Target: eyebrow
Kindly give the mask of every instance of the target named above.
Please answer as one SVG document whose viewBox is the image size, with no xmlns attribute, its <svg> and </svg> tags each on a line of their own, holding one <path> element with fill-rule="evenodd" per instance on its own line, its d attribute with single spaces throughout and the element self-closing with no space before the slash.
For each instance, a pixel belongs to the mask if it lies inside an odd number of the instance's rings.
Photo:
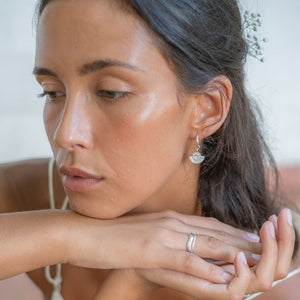
<svg viewBox="0 0 300 300">
<path fill-rule="evenodd" d="M 57 78 L 58 77 L 57 74 L 49 69 L 45 68 L 34 67 L 34 68 L 32 72 L 33 75 L 49 75 Z"/>
<path fill-rule="evenodd" d="M 135 71 L 139 71 L 142 72 L 143 70 L 134 65 L 129 64 L 119 60 L 113 59 L 102 59 L 100 60 L 96 60 L 92 62 L 88 63 L 85 64 L 78 68 L 78 74 L 81 76 L 87 75 L 87 74 L 104 69 L 104 68 L 115 67 L 115 66 L 124 68 Z M 48 75 L 58 78 L 57 74 L 49 69 L 45 68 L 35 67 L 34 68 L 32 73 L 35 75 Z"/>
<path fill-rule="evenodd" d="M 113 59 L 103 59 L 101 60 L 97 60 L 90 63 L 85 64 L 81 67 L 78 70 L 79 75 L 83 76 L 93 72 L 96 71 L 106 68 L 115 66 L 124 68 L 129 69 L 135 71 L 142 71 L 141 69 L 134 65 L 129 64 L 119 60 Z"/>
</svg>

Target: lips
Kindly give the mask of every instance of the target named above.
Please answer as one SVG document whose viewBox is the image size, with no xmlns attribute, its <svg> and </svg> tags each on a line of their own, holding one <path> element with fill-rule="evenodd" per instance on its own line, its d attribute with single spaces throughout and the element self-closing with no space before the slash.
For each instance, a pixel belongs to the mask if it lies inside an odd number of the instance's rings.
<svg viewBox="0 0 300 300">
<path fill-rule="evenodd" d="M 100 182 L 104 179 L 103 177 L 95 175 L 78 168 L 73 168 L 64 166 L 60 168 L 60 171 L 63 175 L 63 183 L 66 189 L 71 190 L 69 191 L 80 192 L 87 191 Z"/>
</svg>

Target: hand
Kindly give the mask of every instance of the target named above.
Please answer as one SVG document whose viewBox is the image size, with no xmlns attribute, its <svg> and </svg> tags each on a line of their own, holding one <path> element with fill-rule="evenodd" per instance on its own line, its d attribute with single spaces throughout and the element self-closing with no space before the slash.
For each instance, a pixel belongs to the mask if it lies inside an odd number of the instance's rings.
<svg viewBox="0 0 300 300">
<path fill-rule="evenodd" d="M 294 245 L 295 236 L 293 227 L 290 223 L 289 211 L 286 209 L 279 214 L 277 223 L 277 217 L 271 216 L 268 221 L 264 223 L 260 232 L 262 243 L 262 255 L 256 258 L 260 260 L 257 265 L 253 267 L 249 276 L 249 268 L 242 265 L 242 257 L 237 256 L 235 263 L 223 266 L 227 271 L 235 275 L 234 280 L 227 285 L 214 284 L 205 278 L 199 279 L 189 275 L 167 270 L 158 269 L 154 270 L 136 270 L 136 273 L 142 278 L 158 285 L 168 287 L 200 299 L 242 299 L 243 294 L 249 294 L 267 290 L 271 288 L 273 280 L 283 279 L 287 274 L 291 261 Z"/>
<path fill-rule="evenodd" d="M 258 239 L 241 230 L 231 227 L 211 218 L 183 215 L 172 211 L 148 214 L 136 215 L 110 220 L 98 220 L 79 216 L 75 218 L 69 229 L 69 239 L 68 262 L 75 265 L 96 268 L 116 269 L 125 268 L 155 268 L 171 270 L 201 278 L 217 283 L 227 283 L 233 277 L 220 267 L 205 261 L 200 257 L 205 257 L 229 262 L 233 262 L 238 252 L 242 250 L 246 252 L 249 260 L 251 260 L 250 252 L 260 253 L 261 245 L 257 243 Z M 185 252 L 189 232 L 194 232 L 198 236 L 194 254 Z"/>
<path fill-rule="evenodd" d="M 260 232 L 260 235 L 262 239 L 262 254 L 258 264 L 252 268 L 253 274 L 247 293 L 250 294 L 269 290 L 272 286 L 273 281 L 280 280 L 287 276 L 291 264 L 294 247 L 295 237 L 295 232 L 291 222 L 291 215 L 289 209 L 285 209 L 280 212 L 277 219 L 276 215 L 271 216 L 268 221 L 264 223 Z M 232 273 L 233 267 L 229 265 L 223 268 Z"/>
<path fill-rule="evenodd" d="M 280 280 L 287 276 L 291 264 L 295 240 L 295 232 L 292 223 L 292 217 L 289 209 L 283 209 L 277 217 L 275 216 L 271 216 L 268 221 L 263 226 L 260 233 L 262 241 L 262 253 L 261 258 L 257 266 L 253 267 L 253 273 L 249 288 L 247 291 L 248 294 L 257 292 L 258 291 L 268 291 L 272 286 L 273 281 Z M 274 231 L 275 238 L 272 236 Z"/>
</svg>

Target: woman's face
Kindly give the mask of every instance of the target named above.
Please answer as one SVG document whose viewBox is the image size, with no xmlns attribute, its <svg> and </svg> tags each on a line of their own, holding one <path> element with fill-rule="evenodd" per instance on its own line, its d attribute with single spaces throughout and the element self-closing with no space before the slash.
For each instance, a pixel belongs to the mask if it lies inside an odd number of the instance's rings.
<svg viewBox="0 0 300 300">
<path fill-rule="evenodd" d="M 154 211 L 169 208 L 176 209 L 176 205 L 186 205 L 188 193 L 183 187 L 191 182 L 193 187 L 192 195 L 196 196 L 196 180 L 188 180 L 190 171 L 185 165 L 187 144 L 194 145 L 189 139 L 189 116 L 187 106 L 179 105 L 177 97 L 177 82 L 174 74 L 157 48 L 151 35 L 138 18 L 121 10 L 111 1 L 87 0 L 70 0 L 58 1 L 54 0 L 47 5 L 38 24 L 36 58 L 34 72 L 46 95 L 44 118 L 47 134 L 73 210 L 86 215 L 101 218 L 112 218 L 131 212 Z"/>
</svg>

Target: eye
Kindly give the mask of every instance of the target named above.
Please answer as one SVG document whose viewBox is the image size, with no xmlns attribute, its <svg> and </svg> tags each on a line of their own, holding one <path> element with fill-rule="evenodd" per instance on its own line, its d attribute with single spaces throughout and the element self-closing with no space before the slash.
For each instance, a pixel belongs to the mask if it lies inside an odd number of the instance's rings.
<svg viewBox="0 0 300 300">
<path fill-rule="evenodd" d="M 64 93 L 53 91 L 45 91 L 37 96 L 40 98 L 46 97 L 46 100 L 53 101 L 57 100 L 58 98 L 66 96 L 64 94 Z"/>
<path fill-rule="evenodd" d="M 109 101 L 113 101 L 121 98 L 125 98 L 128 94 L 128 92 L 109 91 L 106 90 L 100 90 L 97 92 L 97 96 L 104 98 L 104 100 Z"/>
</svg>

